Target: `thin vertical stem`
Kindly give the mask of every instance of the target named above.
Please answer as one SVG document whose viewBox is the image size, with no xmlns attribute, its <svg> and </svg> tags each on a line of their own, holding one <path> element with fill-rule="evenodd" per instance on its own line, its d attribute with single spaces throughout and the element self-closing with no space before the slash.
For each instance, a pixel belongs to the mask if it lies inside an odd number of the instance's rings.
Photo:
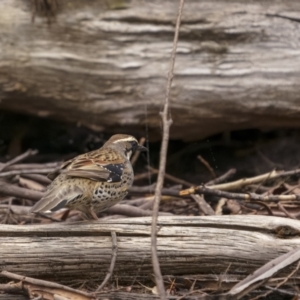
<svg viewBox="0 0 300 300">
<path fill-rule="evenodd" d="M 151 247 L 152 261 L 156 284 L 159 295 L 162 300 L 166 300 L 167 299 L 157 253 L 157 226 L 159 206 L 161 197 L 161 190 L 162 190 L 165 172 L 169 137 L 169 130 L 172 123 L 172 119 L 169 115 L 169 102 L 171 87 L 172 82 L 174 74 L 174 69 L 179 32 L 181 20 L 182 13 L 184 4 L 184 0 L 180 0 L 175 32 L 174 36 L 173 45 L 171 56 L 168 76 L 166 90 L 166 94 L 163 112 L 161 114 L 163 126 L 163 132 L 161 148 L 160 155 L 160 160 L 159 169 L 156 188 L 155 191 L 153 211 L 153 217 L 151 231 Z"/>
</svg>

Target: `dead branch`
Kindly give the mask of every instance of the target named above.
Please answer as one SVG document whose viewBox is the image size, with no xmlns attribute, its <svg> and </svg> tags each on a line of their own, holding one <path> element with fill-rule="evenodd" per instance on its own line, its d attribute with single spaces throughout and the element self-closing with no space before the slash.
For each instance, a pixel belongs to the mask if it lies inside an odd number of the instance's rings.
<svg viewBox="0 0 300 300">
<path fill-rule="evenodd" d="M 228 296 L 234 296 L 238 299 L 240 299 L 247 294 L 252 290 L 258 287 L 268 280 L 272 276 L 274 275 L 282 269 L 290 265 L 296 261 L 300 259 L 300 249 L 296 248 L 270 261 L 240 282 L 236 285 L 228 292 Z"/>
<path fill-rule="evenodd" d="M 159 170 L 158 175 L 153 208 L 153 217 L 151 231 L 151 247 L 152 261 L 156 284 L 160 298 L 163 300 L 167 299 L 158 259 L 157 250 L 157 235 L 156 237 L 158 215 L 161 193 L 163 186 L 166 164 L 166 159 L 168 146 L 169 136 L 169 129 L 172 123 L 172 119 L 169 116 L 169 100 L 172 82 L 174 74 L 174 69 L 176 53 L 177 46 L 182 13 L 184 4 L 184 0 L 180 0 L 179 8 L 176 23 L 175 33 L 174 38 L 169 70 L 166 91 L 166 95 L 164 107 L 163 111 L 161 114 L 163 126 L 163 132 L 160 156 Z"/>
<path fill-rule="evenodd" d="M 39 152 L 36 150 L 28 149 L 26 152 L 18 156 L 7 162 L 0 165 L 0 172 L 7 168 L 7 167 L 23 160 L 29 157 L 37 154 Z"/>
<path fill-rule="evenodd" d="M 208 186 L 212 189 L 219 190 L 233 190 L 238 189 L 251 184 L 259 183 L 263 181 L 274 179 L 278 179 L 279 178 L 292 176 L 300 174 L 300 169 L 295 169 L 297 170 L 287 171 L 276 171 L 274 170 L 268 173 L 253 177 L 249 178 L 246 178 L 231 182 L 222 184 L 212 185 Z M 180 192 L 180 195 L 187 195 L 195 193 L 196 189 L 201 187 L 203 186 L 198 186 L 200 187 L 194 187 L 184 190 Z"/>
<path fill-rule="evenodd" d="M 205 200 L 202 196 L 198 195 L 191 195 L 192 199 L 194 199 L 198 205 L 200 210 L 201 211 L 206 215 L 215 215 L 215 213 L 213 209 L 211 207 Z"/>
<path fill-rule="evenodd" d="M 290 195 L 262 195 L 254 193 L 232 193 L 215 189 L 208 187 L 203 186 L 199 186 L 192 189 L 197 193 L 201 194 L 212 195 L 229 199 L 232 199 L 248 201 L 252 200 L 265 201 L 283 201 L 300 200 L 300 195 L 294 195 L 296 194 Z M 188 190 L 184 190 L 180 192 L 180 195 L 187 195 Z"/>
<path fill-rule="evenodd" d="M 37 174 L 22 174 L 22 177 L 38 182 L 42 184 L 47 185 L 51 183 L 52 181 L 47 177 L 43 175 Z"/>
<path fill-rule="evenodd" d="M 167 173 L 166 172 L 164 177 L 169 180 L 175 183 L 180 184 L 184 186 L 190 187 L 193 186 L 195 186 L 191 183 L 176 177 Z M 151 172 L 151 173 L 156 174 L 160 173 L 158 172 L 160 171 L 152 167 L 148 166 L 148 168 Z"/>
<path fill-rule="evenodd" d="M 31 190 L 19 187 L 15 185 L 13 185 L 4 181 L 0 180 L 0 193 L 3 194 L 12 196 L 17 197 L 23 199 L 27 199 L 36 201 L 40 199 L 43 195 L 44 193 L 42 192 Z"/>
<path fill-rule="evenodd" d="M 218 184 L 223 182 L 227 180 L 236 173 L 236 169 L 231 169 L 229 170 L 224 174 L 206 183 L 207 186 Z"/>
<path fill-rule="evenodd" d="M 37 182 L 30 179 L 22 178 L 24 177 L 19 177 L 19 185 L 25 188 L 32 190 L 41 191 L 39 192 L 44 192 L 46 188 L 45 187 L 45 186 Z"/>
<path fill-rule="evenodd" d="M 4 214 L 5 213 L 9 210 L 14 214 L 19 215 L 28 215 L 29 213 L 30 208 L 29 206 L 15 205 L 9 205 L 11 206 L 4 204 L 0 204 L 0 214 Z"/>
<path fill-rule="evenodd" d="M 209 172 L 211 174 L 212 178 L 216 179 L 216 175 L 213 169 L 207 161 L 200 155 L 197 156 L 197 157 L 200 161 L 206 168 Z"/>
<path fill-rule="evenodd" d="M 28 294 L 32 297 L 38 297 L 38 296 L 42 299 L 44 293 L 51 293 L 54 295 L 54 299 L 57 299 L 60 295 L 61 299 L 75 299 L 80 295 L 82 300 L 88 300 L 96 298 L 88 293 L 83 292 L 79 290 L 73 289 L 69 287 L 59 284 L 47 281 L 23 276 L 6 271 L 2 271 L 1 274 L 2 275 L 15 280 L 21 281 L 24 289 L 28 291 Z M 68 296 L 68 298 L 65 297 Z"/>
<path fill-rule="evenodd" d="M 56 169 L 60 167 L 61 163 L 62 162 L 53 162 L 49 163 L 31 163 L 17 164 L 11 165 L 7 167 L 6 168 L 7 171 L 15 170 L 19 170 L 39 169 L 37 170 L 44 169 Z M 36 172 L 39 173 L 40 173 L 40 171 Z"/>
<path fill-rule="evenodd" d="M 123 204 L 117 204 L 113 206 L 106 210 L 106 212 L 113 214 L 117 214 L 122 215 L 133 217 L 141 217 L 150 216 L 152 215 L 152 211 L 143 209 L 129 205 Z M 161 212 L 160 215 L 173 215 L 170 213 L 165 213 Z"/>
<path fill-rule="evenodd" d="M 7 177 L 15 175 L 28 174 L 33 174 L 37 173 L 44 174 L 52 173 L 58 170 L 58 168 L 46 168 L 42 169 L 32 169 L 14 170 L 0 173 L 0 177 Z"/>
</svg>

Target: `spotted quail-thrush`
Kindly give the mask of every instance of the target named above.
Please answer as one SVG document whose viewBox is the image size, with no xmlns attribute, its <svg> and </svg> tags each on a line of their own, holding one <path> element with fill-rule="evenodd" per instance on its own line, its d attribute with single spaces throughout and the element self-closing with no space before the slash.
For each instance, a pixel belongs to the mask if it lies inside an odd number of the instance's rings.
<svg viewBox="0 0 300 300">
<path fill-rule="evenodd" d="M 97 219 L 96 213 L 104 210 L 112 206 L 123 199 L 127 194 L 129 189 L 133 183 L 134 175 L 130 159 L 131 156 L 136 150 L 145 151 L 148 149 L 138 144 L 138 142 L 134 137 L 129 135 L 118 134 L 112 136 L 101 148 L 78 156 L 64 163 L 61 167 L 60 173 L 49 186 L 43 198 L 32 207 L 30 211 L 33 213 L 58 210 L 64 207 L 81 211 L 89 218 Z"/>
</svg>

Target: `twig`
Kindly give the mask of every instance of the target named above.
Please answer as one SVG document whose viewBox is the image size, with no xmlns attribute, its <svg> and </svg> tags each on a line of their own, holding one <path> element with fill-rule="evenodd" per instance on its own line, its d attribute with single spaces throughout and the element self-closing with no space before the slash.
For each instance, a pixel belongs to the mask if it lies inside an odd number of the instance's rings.
<svg viewBox="0 0 300 300">
<path fill-rule="evenodd" d="M 52 289 L 59 289 L 73 293 L 78 296 L 79 295 L 84 296 L 89 298 L 87 299 L 92 299 L 92 298 L 91 294 L 78 290 L 59 284 L 52 282 L 47 281 L 24 276 L 12 273 L 4 270 L 0 274 L 11 279 L 20 281 L 24 284 L 31 284 L 35 286 L 39 286 L 46 287 Z M 86 298 L 81 297 L 84 299 Z"/>
<path fill-rule="evenodd" d="M 19 185 L 25 188 L 32 190 L 40 191 L 42 192 L 46 190 L 45 186 L 37 182 L 30 179 L 22 178 L 24 177 L 19 177 Z"/>
<path fill-rule="evenodd" d="M 249 294 L 251 291 L 265 283 L 269 278 L 273 276 L 281 270 L 289 266 L 294 263 L 300 259 L 300 249 L 296 248 L 270 261 L 255 271 L 237 284 L 233 287 L 231 289 L 228 293 L 226 293 L 227 299 L 240 299 L 244 296 Z M 298 269 L 298 265 L 296 269 Z"/>
<path fill-rule="evenodd" d="M 54 172 L 58 170 L 58 168 L 46 168 L 42 169 L 32 169 L 14 170 L 0 173 L 0 177 L 6 177 L 16 175 L 27 174 L 42 173 L 46 174 Z"/>
<path fill-rule="evenodd" d="M 104 279 L 100 286 L 97 288 L 96 293 L 100 292 L 102 288 L 106 285 L 111 276 L 112 276 L 115 264 L 116 261 L 118 248 L 117 243 L 117 239 L 116 232 L 112 231 L 111 233 L 112 241 L 112 254 L 111 263 L 108 271 L 105 278 Z"/>
<path fill-rule="evenodd" d="M 151 197 L 153 198 L 140 206 L 139 207 L 140 209 L 149 210 L 149 209 L 151 210 L 153 209 L 154 197 Z"/>
<path fill-rule="evenodd" d="M 199 186 L 195 188 L 194 189 L 195 193 L 211 195 L 214 195 L 219 197 L 223 197 L 228 199 L 232 199 L 248 201 L 250 200 L 267 201 L 275 201 L 273 202 L 283 201 L 300 200 L 300 195 L 262 195 L 254 193 L 232 193 L 224 191 L 213 189 L 210 186 L 209 188 L 204 186 Z M 179 195 L 186 195 L 185 191 L 181 191 Z"/>
<path fill-rule="evenodd" d="M 289 171 L 281 171 L 279 172 L 274 170 L 274 171 L 254 177 L 241 179 L 239 180 L 227 183 L 208 186 L 212 189 L 227 190 L 234 190 L 254 183 L 258 183 L 263 181 L 267 179 L 276 179 L 278 178 L 291 176 L 300 174 L 300 169 L 295 169 L 297 170 Z M 198 187 L 192 187 L 192 188 L 184 190 L 180 192 L 180 195 L 187 195 L 195 193 Z"/>
<path fill-rule="evenodd" d="M 179 190 L 175 190 L 168 188 L 163 188 L 161 191 L 162 195 L 166 195 L 178 197 L 181 197 L 179 193 L 180 192 Z"/>
<path fill-rule="evenodd" d="M 300 187 L 300 184 L 298 184 L 294 186 L 288 186 L 285 182 L 284 185 L 287 190 L 281 194 L 288 194 L 295 190 L 296 189 Z"/>
<path fill-rule="evenodd" d="M 286 218 L 286 214 L 280 211 L 272 211 L 274 217 L 279 217 Z M 257 215 L 269 216 L 270 214 L 268 212 L 262 211 L 258 211 L 256 212 L 257 213 L 253 212 Z M 300 212 L 298 215 L 296 214 L 293 215 L 298 219 L 300 214 Z M 247 207 L 245 204 L 243 207 Z"/>
<path fill-rule="evenodd" d="M 151 201 L 153 201 L 154 197 L 152 196 L 146 196 L 148 197 L 144 197 L 128 200 L 124 200 L 119 203 L 120 204 L 127 204 L 132 206 L 139 207 L 142 205 Z"/>
<path fill-rule="evenodd" d="M 22 294 L 23 292 L 22 287 L 22 283 L 18 282 L 19 283 L 14 283 L 10 282 L 6 284 L 0 284 L 0 291 L 9 294 Z"/>
<path fill-rule="evenodd" d="M 255 193 L 258 191 L 256 190 L 260 188 L 260 186 L 262 186 L 269 180 L 272 173 L 271 171 L 267 177 L 262 180 L 264 181 L 259 182 L 257 186 L 257 189 L 253 190 L 254 194 Z M 270 192 L 270 187 L 265 193 L 269 194 Z M 275 188 L 273 186 L 273 192 Z M 279 187 L 278 183 L 277 186 Z M 281 183 L 280 184 L 281 186 Z"/>
<path fill-rule="evenodd" d="M 129 190 L 130 193 L 153 193 L 155 189 L 156 185 L 156 183 L 153 184 L 148 186 L 139 187 L 141 186 L 132 186 Z"/>
<path fill-rule="evenodd" d="M 270 191 L 270 187 L 263 186 L 262 184 L 251 184 L 247 186 L 247 189 L 250 190 L 255 191 L 257 193 L 265 193 Z M 282 194 L 284 194 L 283 192 Z"/>
<path fill-rule="evenodd" d="M 153 216 L 151 230 L 151 249 L 152 261 L 156 284 L 159 296 L 162 300 L 166 300 L 167 298 L 163 280 L 160 268 L 159 263 L 157 252 L 157 236 L 156 236 L 158 216 L 159 206 L 163 184 L 166 165 L 166 159 L 168 146 L 169 136 L 169 129 L 172 123 L 172 119 L 168 117 L 169 111 L 169 100 L 172 82 L 174 74 L 174 69 L 176 53 L 177 46 L 182 13 L 184 4 L 184 0 L 180 0 L 177 19 L 172 51 L 170 62 L 167 84 L 166 89 L 166 94 L 164 108 L 161 114 L 163 126 L 163 134 L 160 155 L 159 174 L 158 172 L 157 185 L 155 191 L 155 196 L 153 208 Z"/>
<path fill-rule="evenodd" d="M 35 181 L 36 181 L 42 184 L 49 185 L 52 181 L 47 177 L 43 175 L 35 174 L 23 174 L 22 177 Z"/>
<path fill-rule="evenodd" d="M 135 217 L 143 217 L 150 216 L 152 215 L 152 211 L 148 210 L 149 211 L 140 208 L 129 205 L 123 204 L 117 204 L 104 211 L 111 214 L 126 215 L 124 216 Z M 161 212 L 158 214 L 163 215 L 173 215 L 170 213 L 165 213 Z"/>
<path fill-rule="evenodd" d="M 24 153 L 3 164 L 1 165 L 0 166 L 0 172 L 2 171 L 9 166 L 14 164 L 25 159 L 30 156 L 36 155 L 38 152 L 38 150 L 34 150 L 30 149 Z"/>
<path fill-rule="evenodd" d="M 206 215 L 215 215 L 215 213 L 211 206 L 207 203 L 203 197 L 199 195 L 191 195 L 192 199 L 198 204 L 200 211 L 201 211 Z"/>
<path fill-rule="evenodd" d="M 295 275 L 300 268 L 300 261 L 298 261 L 298 263 L 295 269 L 287 276 L 286 277 L 283 281 L 277 284 L 276 288 L 278 288 L 284 284 L 294 275 Z"/>
<path fill-rule="evenodd" d="M 295 217 L 286 210 L 283 205 L 279 202 L 278 201 L 277 205 L 280 210 L 286 214 L 286 216 L 292 219 L 298 219 Z"/>
<path fill-rule="evenodd" d="M 251 203 L 254 203 L 264 207 L 268 213 L 268 214 L 272 216 L 274 215 L 272 210 L 271 209 L 266 203 L 259 201 L 254 201 Z"/>
<path fill-rule="evenodd" d="M 212 178 L 216 178 L 216 176 L 215 172 L 208 162 L 200 155 L 197 156 L 197 157 L 200 161 L 207 169 L 210 173 L 212 177 Z"/>
<path fill-rule="evenodd" d="M 152 175 L 151 172 L 149 176 L 149 172 L 145 172 L 140 174 L 135 175 L 134 180 L 134 182 L 145 179 L 147 179 Z"/>
<path fill-rule="evenodd" d="M 261 298 L 265 298 L 271 293 L 277 290 L 278 290 L 278 288 L 284 284 L 299 270 L 300 266 L 300 261 L 299 261 L 296 267 L 289 275 L 285 277 L 283 281 L 279 282 L 274 289 L 272 289 L 261 295 L 259 295 L 251 299 L 252 300 L 257 300 Z"/>
<path fill-rule="evenodd" d="M 272 292 L 275 291 L 281 294 L 286 295 L 292 296 L 292 297 L 288 299 L 299 299 L 297 298 L 299 293 L 295 292 L 288 291 L 287 289 L 279 289 L 271 287 L 271 286 L 266 285 L 264 286 L 266 289 L 270 289 Z M 268 297 L 269 299 L 271 298 L 269 297 Z M 283 298 L 286 299 L 286 297 Z M 279 298 L 278 296 L 277 298 Z M 253 300 L 252 298 L 251 300 Z"/>
<path fill-rule="evenodd" d="M 61 166 L 62 162 L 53 162 L 49 163 L 27 163 L 11 165 L 6 168 L 7 171 L 14 170 L 32 169 L 40 169 L 51 168 L 55 169 Z"/>
<path fill-rule="evenodd" d="M 25 215 L 29 214 L 30 207 L 29 206 L 15 205 L 10 205 L 10 206 L 6 204 L 0 204 L 0 214 L 5 213 L 9 208 L 13 214 L 18 215 Z"/>
<path fill-rule="evenodd" d="M 167 173 L 165 173 L 164 177 L 169 180 L 182 185 L 184 186 L 191 187 L 195 185 L 191 183 L 176 177 L 171 175 Z M 160 171 L 152 167 L 148 166 L 148 168 L 151 172 L 151 173 L 156 174 L 160 173 L 158 172 Z"/>
<path fill-rule="evenodd" d="M 150 216 L 152 215 L 152 211 L 147 211 L 140 208 L 129 205 L 123 204 L 117 204 L 104 211 L 111 214 L 118 214 L 133 217 L 141 217 Z"/>
<path fill-rule="evenodd" d="M 230 178 L 230 177 L 236 173 L 236 169 L 231 169 L 229 170 L 224 174 L 218 177 L 213 180 L 210 181 L 205 184 L 207 186 L 218 184 L 223 182 Z"/>
<path fill-rule="evenodd" d="M 34 200 L 36 201 L 41 199 L 44 194 L 44 193 L 23 188 L 10 184 L 1 180 L 0 181 L 0 193 L 3 194 L 11 196 L 13 196 L 24 199 Z"/>
<path fill-rule="evenodd" d="M 176 298 L 176 300 L 182 300 L 188 296 L 198 293 L 201 295 L 199 298 L 198 297 L 194 298 L 191 299 L 206 299 L 205 298 L 204 296 L 208 294 L 199 289 L 191 291 L 190 291 L 182 296 Z"/>
<path fill-rule="evenodd" d="M 155 193 L 155 190 L 156 184 L 153 184 L 153 185 L 142 187 L 140 187 L 134 186 L 129 189 L 130 194 L 131 193 Z M 180 191 L 172 188 L 162 188 L 161 190 L 161 194 L 164 195 L 168 195 L 178 197 L 180 197 L 179 192 Z"/>
</svg>

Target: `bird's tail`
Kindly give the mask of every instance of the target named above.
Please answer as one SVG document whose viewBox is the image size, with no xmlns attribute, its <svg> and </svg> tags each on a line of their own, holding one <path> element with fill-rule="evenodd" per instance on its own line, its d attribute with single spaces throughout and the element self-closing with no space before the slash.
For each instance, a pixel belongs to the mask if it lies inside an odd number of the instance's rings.
<svg viewBox="0 0 300 300">
<path fill-rule="evenodd" d="M 43 198 L 42 198 L 30 209 L 30 213 L 44 212 L 49 211 L 55 211 L 60 209 L 66 206 L 68 202 L 69 202 L 77 197 L 81 196 L 83 192 L 80 188 L 76 186 L 71 186 L 73 187 L 63 187 L 65 188 L 57 187 L 53 187 L 48 190 Z"/>
</svg>

